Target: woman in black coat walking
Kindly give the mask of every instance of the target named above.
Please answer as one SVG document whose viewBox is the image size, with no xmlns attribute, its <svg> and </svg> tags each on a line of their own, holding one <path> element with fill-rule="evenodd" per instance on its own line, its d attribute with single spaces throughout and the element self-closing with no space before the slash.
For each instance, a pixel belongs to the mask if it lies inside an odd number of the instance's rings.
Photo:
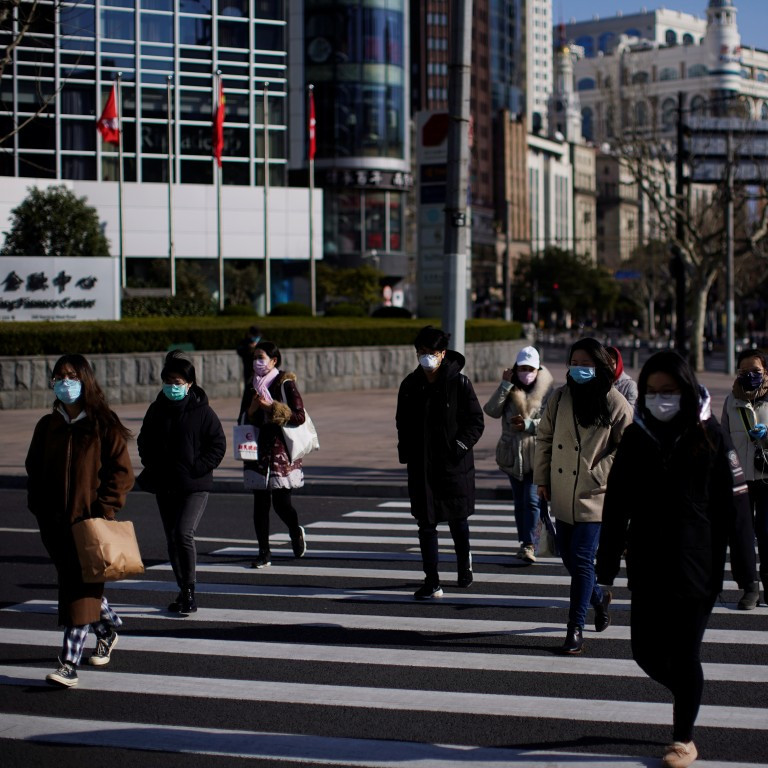
<svg viewBox="0 0 768 768">
<path fill-rule="evenodd" d="M 197 385 L 194 366 L 175 349 L 167 355 L 161 375 L 164 387 L 146 413 L 137 442 L 140 458 L 145 468 L 137 479 L 144 490 L 155 494 L 166 538 L 171 565 L 180 591 L 167 608 L 171 612 L 185 614 L 197 611 L 195 596 L 196 560 L 195 531 L 204 512 L 213 482 L 212 472 L 221 462 L 226 451 L 226 440 L 219 418 L 210 406 L 205 392 Z"/>
<path fill-rule="evenodd" d="M 729 532 L 748 529 L 749 513 L 746 481 L 731 443 L 709 411 L 709 397 L 685 360 L 672 350 L 654 354 L 643 367 L 638 380 L 639 395 L 634 423 L 625 430 L 608 480 L 596 567 L 598 582 L 611 585 L 619 570 L 621 557 L 625 549 L 628 584 L 631 594 L 631 642 L 633 658 L 650 677 L 668 688 L 674 696 L 673 742 L 666 748 L 662 763 L 669 768 L 685 768 L 697 758 L 693 730 L 703 691 L 703 676 L 699 653 L 703 635 L 717 595 L 721 591 Z M 754 548 L 754 542 L 743 536 L 738 546 Z"/>
<path fill-rule="evenodd" d="M 473 447 L 481 436 L 484 428 L 483 413 L 469 379 L 461 371 L 466 360 L 460 353 L 447 349 L 449 336 L 440 329 L 428 326 L 420 331 L 414 342 L 420 365 L 404 379 L 399 390 L 396 416 L 399 462 L 407 465 L 411 514 L 417 519 L 425 579 L 424 585 L 414 593 L 416 600 L 442 596 L 438 568 L 438 548 L 437 523 L 448 522 L 456 551 L 459 587 L 468 588 L 473 580 L 468 518 L 474 512 L 475 482 Z"/>
</svg>

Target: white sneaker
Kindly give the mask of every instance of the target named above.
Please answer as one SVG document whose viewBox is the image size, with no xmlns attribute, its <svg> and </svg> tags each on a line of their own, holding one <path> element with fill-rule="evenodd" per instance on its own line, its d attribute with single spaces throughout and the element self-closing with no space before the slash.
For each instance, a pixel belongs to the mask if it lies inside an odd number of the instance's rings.
<svg viewBox="0 0 768 768">
<path fill-rule="evenodd" d="M 524 561 L 530 563 L 535 563 L 536 559 L 534 547 L 531 545 L 525 545 L 522 549 L 522 555 L 519 557 Z"/>
<path fill-rule="evenodd" d="M 685 743 L 676 741 L 666 747 L 662 761 L 662 765 L 668 768 L 686 768 L 692 764 L 699 756 L 693 741 Z"/>
</svg>

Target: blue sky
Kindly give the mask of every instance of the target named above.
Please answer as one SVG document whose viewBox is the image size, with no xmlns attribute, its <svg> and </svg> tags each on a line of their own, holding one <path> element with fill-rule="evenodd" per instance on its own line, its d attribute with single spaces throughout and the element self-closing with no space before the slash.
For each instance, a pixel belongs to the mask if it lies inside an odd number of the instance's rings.
<svg viewBox="0 0 768 768">
<path fill-rule="evenodd" d="M 662 7 L 706 18 L 706 10 L 710 0 L 553 0 L 553 21 L 557 25 L 561 20 L 567 22 L 573 17 L 577 21 L 590 20 L 595 13 L 601 17 L 615 16 L 619 10 L 626 14 L 639 13 L 644 6 L 648 11 Z M 768 49 L 768 2 L 764 0 L 736 0 L 735 4 L 738 12 L 738 25 L 743 45 L 764 49 Z"/>
</svg>

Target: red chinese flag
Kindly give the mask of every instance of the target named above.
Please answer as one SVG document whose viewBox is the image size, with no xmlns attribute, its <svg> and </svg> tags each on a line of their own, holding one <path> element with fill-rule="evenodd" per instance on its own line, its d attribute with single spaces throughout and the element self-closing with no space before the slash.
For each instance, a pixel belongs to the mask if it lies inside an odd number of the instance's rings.
<svg viewBox="0 0 768 768">
<path fill-rule="evenodd" d="M 219 167 L 222 165 L 222 155 L 224 142 L 223 133 L 223 129 L 225 106 L 225 102 L 222 79 L 218 78 L 218 94 L 214 110 L 212 148 L 213 157 L 215 158 Z"/>
<path fill-rule="evenodd" d="M 104 141 L 108 143 L 116 144 L 120 144 L 120 129 L 117 112 L 117 98 L 116 93 L 117 89 L 116 84 L 113 84 L 109 97 L 101 115 L 97 123 L 97 129 L 101 134 Z"/>
<path fill-rule="evenodd" d="M 316 153 L 316 122 L 314 96 L 314 90 L 309 90 L 309 109 L 308 132 L 308 159 L 313 160 Z"/>
</svg>

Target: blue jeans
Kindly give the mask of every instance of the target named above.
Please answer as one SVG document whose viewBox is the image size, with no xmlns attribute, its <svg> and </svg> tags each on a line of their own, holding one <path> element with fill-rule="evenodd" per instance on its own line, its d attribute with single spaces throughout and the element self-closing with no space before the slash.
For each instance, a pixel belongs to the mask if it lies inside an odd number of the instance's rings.
<svg viewBox="0 0 768 768">
<path fill-rule="evenodd" d="M 601 523 L 581 523 L 569 524 L 557 519 L 556 524 L 556 538 L 563 563 L 571 577 L 570 596 L 569 625 L 584 628 L 587 610 L 590 604 L 594 607 L 600 605 L 604 593 L 596 581 L 594 562 L 599 540 L 601 527 Z"/>
<path fill-rule="evenodd" d="M 537 551 L 539 543 L 540 502 L 537 492 L 537 486 L 533 484 L 533 473 L 529 472 L 520 480 L 512 476 L 509 477 L 513 494 L 515 519 L 520 547 L 530 543 Z"/>
</svg>

